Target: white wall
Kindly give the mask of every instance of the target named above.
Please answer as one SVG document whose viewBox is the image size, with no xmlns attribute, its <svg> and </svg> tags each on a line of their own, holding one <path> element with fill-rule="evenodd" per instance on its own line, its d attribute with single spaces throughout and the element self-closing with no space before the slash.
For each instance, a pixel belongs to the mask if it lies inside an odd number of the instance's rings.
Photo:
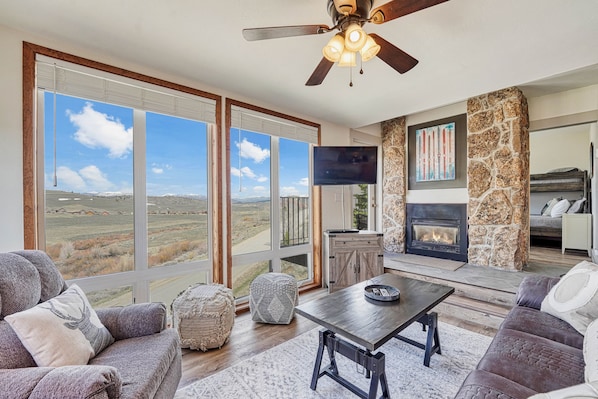
<svg viewBox="0 0 598 399">
<path fill-rule="evenodd" d="M 590 156 L 589 151 L 591 139 L 590 136 L 590 124 L 582 124 L 573 126 L 530 132 L 530 174 L 537 174 L 544 173 L 557 168 L 570 167 L 574 167 L 584 170 L 589 170 L 590 164 Z"/>
<path fill-rule="evenodd" d="M 17 31 L 0 25 L 0 52 L 2 59 L 0 66 L 0 182 L 2 189 L 0 200 L 0 252 L 23 249 L 24 245 L 22 170 L 23 165 L 22 148 L 22 42 L 25 41 L 144 74 L 238 100 L 321 124 L 322 144 L 333 145 L 348 145 L 350 129 L 306 116 L 293 113 L 270 104 L 261 103 L 252 99 L 192 81 L 160 71 L 116 59 L 106 54 L 95 53 L 87 49 L 74 46 L 66 42 L 59 42 Z M 333 226 L 340 218 L 339 206 L 329 200 L 327 192 L 323 201 L 323 226 Z"/>
<path fill-rule="evenodd" d="M 578 114 L 586 112 L 593 112 L 598 110 L 598 84 L 586 87 L 528 99 L 528 110 L 530 123 L 540 120 Z"/>
<path fill-rule="evenodd" d="M 22 166 L 22 82 L 21 59 L 22 47 L 17 34 L 11 31 L 7 31 L 0 27 L 0 53 L 3 59 L 0 64 L 0 184 L 2 193 L 0 200 L 0 251 L 22 249 L 24 231 L 23 227 Z"/>
</svg>

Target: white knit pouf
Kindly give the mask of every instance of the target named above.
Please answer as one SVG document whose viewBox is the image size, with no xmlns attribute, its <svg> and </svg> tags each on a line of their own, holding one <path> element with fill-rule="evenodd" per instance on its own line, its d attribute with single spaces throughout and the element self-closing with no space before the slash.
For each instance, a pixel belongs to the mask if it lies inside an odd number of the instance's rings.
<svg viewBox="0 0 598 399">
<path fill-rule="evenodd" d="M 255 278 L 250 285 L 249 302 L 252 319 L 254 321 L 273 324 L 289 324 L 294 316 L 294 309 L 298 302 L 298 292 L 297 283 L 294 277 L 290 275 L 282 273 L 266 273 Z"/>
<path fill-rule="evenodd" d="M 231 289 L 219 284 L 197 284 L 190 287 L 181 293 L 172 303 L 172 309 L 173 327 L 178 330 L 182 348 L 198 349 L 204 351 L 214 348 L 221 348 L 229 338 L 234 322 L 235 312 L 234 297 Z"/>
</svg>

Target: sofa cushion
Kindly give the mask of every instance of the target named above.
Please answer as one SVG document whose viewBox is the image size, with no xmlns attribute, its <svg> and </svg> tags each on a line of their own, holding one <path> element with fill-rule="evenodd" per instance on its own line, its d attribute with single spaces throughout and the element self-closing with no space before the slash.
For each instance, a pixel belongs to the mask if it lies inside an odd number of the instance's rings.
<svg viewBox="0 0 598 399">
<path fill-rule="evenodd" d="M 180 350 L 178 334 L 173 328 L 167 328 L 158 334 L 119 340 L 108 347 L 97 356 L 91 360 L 89 364 L 111 366 L 117 368 L 120 372 L 123 385 L 122 392 L 122 397 L 138 398 L 153 397 Z"/>
<path fill-rule="evenodd" d="M 467 376 L 455 398 L 456 399 L 470 399 L 474 398 L 493 399 L 512 399 L 527 398 L 532 395 L 536 394 L 536 392 L 527 387 L 509 380 L 504 377 L 482 370 L 474 370 Z"/>
<path fill-rule="evenodd" d="M 55 367 L 69 365 L 85 365 L 93 357 L 114 341 L 108 330 L 102 325 L 83 292 L 78 286 L 73 285 L 63 293 L 30 309 L 10 315 L 5 318 L 35 360 L 38 366 Z"/>
<path fill-rule="evenodd" d="M 516 302 L 518 305 L 532 308 L 540 310 L 542 302 L 551 289 L 561 280 L 559 278 L 535 275 L 529 275 L 524 277 L 518 288 L 517 293 Z"/>
<path fill-rule="evenodd" d="M 505 318 L 500 328 L 516 330 L 528 333 L 542 337 L 579 349 L 583 349 L 584 336 L 566 322 L 551 315 L 534 309 L 515 305 Z"/>
<path fill-rule="evenodd" d="M 583 261 L 574 267 L 568 272 L 561 279 L 550 291 L 542 303 L 541 310 L 561 319 L 569 323 L 578 331 L 583 335 L 589 323 L 598 318 L 598 265 L 587 261 Z"/>
<path fill-rule="evenodd" d="M 27 350 L 22 344 L 15 332 L 5 320 L 0 320 L 0 369 L 13 369 L 20 368 L 35 367 L 36 363 Z"/>
<path fill-rule="evenodd" d="M 23 250 L 11 252 L 26 259 L 37 268 L 40 278 L 41 286 L 40 301 L 45 301 L 56 296 L 65 290 L 67 287 L 63 278 L 52 260 L 45 252 L 37 250 Z"/>
<path fill-rule="evenodd" d="M 24 258 L 18 255 L 10 253 L 0 253 L 0 288 L 0 320 L 8 315 L 28 309 L 39 303 L 41 294 L 41 285 L 39 273 L 34 265 Z"/>
<path fill-rule="evenodd" d="M 585 365 L 585 382 L 598 382 L 598 320 L 595 320 L 589 325 L 584 338 L 583 350 Z"/>
<path fill-rule="evenodd" d="M 500 328 L 484 356 L 479 363 L 478 368 L 504 377 L 519 384 L 527 387 L 536 392 L 547 392 L 584 382 L 584 363 L 582 350 L 525 332 Z"/>
</svg>

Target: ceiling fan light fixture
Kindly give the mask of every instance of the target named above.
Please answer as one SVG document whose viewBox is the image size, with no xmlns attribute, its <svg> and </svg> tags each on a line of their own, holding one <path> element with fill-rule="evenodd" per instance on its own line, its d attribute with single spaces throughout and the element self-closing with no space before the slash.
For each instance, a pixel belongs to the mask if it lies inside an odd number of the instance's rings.
<svg viewBox="0 0 598 399">
<path fill-rule="evenodd" d="M 322 50 L 324 57 L 328 60 L 332 62 L 338 62 L 340 59 L 344 49 L 344 44 L 345 40 L 341 34 L 337 34 L 331 38 L 331 39 L 327 44 Z"/>
<path fill-rule="evenodd" d="M 346 48 L 342 53 L 339 62 L 338 60 L 338 65 L 341 67 L 351 67 L 356 66 L 356 53 L 352 51 L 348 51 Z"/>
<path fill-rule="evenodd" d="M 368 35 L 363 30 L 358 24 L 352 24 L 346 29 L 345 36 L 345 48 L 352 52 L 356 52 L 360 50 L 366 43 Z"/>
<path fill-rule="evenodd" d="M 369 61 L 377 55 L 381 48 L 381 46 L 376 43 L 374 39 L 370 36 L 368 34 L 367 38 L 366 43 L 362 49 L 360 51 L 362 61 L 365 62 Z"/>
</svg>

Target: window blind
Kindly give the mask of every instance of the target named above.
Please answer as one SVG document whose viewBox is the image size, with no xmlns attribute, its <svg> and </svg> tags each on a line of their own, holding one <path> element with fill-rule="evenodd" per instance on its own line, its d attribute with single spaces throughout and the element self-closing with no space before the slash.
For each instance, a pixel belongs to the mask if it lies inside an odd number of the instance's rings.
<svg viewBox="0 0 598 399">
<path fill-rule="evenodd" d="M 231 127 L 262 133 L 294 140 L 307 142 L 313 144 L 318 144 L 318 128 L 308 125 L 248 109 L 233 105 L 231 108 Z"/>
<path fill-rule="evenodd" d="M 36 62 L 36 83 L 38 88 L 76 97 L 104 102 L 117 105 L 211 123 L 216 123 L 216 100 L 201 97 L 140 81 L 51 58 L 43 55 L 37 55 Z"/>
</svg>

